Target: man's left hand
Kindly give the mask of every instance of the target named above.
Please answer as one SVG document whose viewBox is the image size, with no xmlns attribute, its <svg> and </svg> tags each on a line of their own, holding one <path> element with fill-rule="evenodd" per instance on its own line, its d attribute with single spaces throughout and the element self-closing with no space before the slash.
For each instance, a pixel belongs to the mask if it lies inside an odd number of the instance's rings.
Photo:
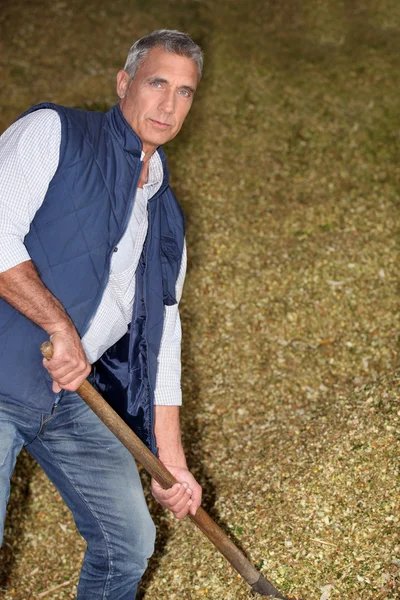
<svg viewBox="0 0 400 600">
<path fill-rule="evenodd" d="M 193 476 L 187 468 L 178 467 L 164 463 L 164 465 L 174 476 L 178 482 L 168 489 L 163 489 L 153 478 L 151 485 L 153 497 L 163 506 L 172 511 L 176 518 L 183 519 L 189 512 L 193 515 L 195 515 L 201 503 L 202 493 L 202 489 Z"/>
</svg>

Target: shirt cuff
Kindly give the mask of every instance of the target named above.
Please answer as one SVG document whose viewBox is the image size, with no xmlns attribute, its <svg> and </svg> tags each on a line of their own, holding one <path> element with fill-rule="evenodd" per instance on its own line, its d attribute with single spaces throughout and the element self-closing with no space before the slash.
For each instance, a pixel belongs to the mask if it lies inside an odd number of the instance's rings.
<svg viewBox="0 0 400 600">
<path fill-rule="evenodd" d="M 21 263 L 32 259 L 31 258 L 24 244 L 19 239 L 14 236 L 9 236 L 5 235 L 0 237 L 0 272 L 4 272 Z"/>
<path fill-rule="evenodd" d="M 169 388 L 155 389 L 154 400 L 154 404 L 164 406 L 182 406 L 182 392 L 180 388 L 174 388 Z"/>
</svg>

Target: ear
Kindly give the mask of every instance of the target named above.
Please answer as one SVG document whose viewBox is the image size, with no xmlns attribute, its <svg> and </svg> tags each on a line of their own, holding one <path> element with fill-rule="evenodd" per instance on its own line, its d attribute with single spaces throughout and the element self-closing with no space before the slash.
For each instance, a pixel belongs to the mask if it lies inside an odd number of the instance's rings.
<svg viewBox="0 0 400 600">
<path fill-rule="evenodd" d="M 120 70 L 117 75 L 117 84 L 116 88 L 117 94 L 121 99 L 124 98 L 127 92 L 129 85 L 129 81 L 130 81 L 128 73 L 124 70 Z"/>
</svg>

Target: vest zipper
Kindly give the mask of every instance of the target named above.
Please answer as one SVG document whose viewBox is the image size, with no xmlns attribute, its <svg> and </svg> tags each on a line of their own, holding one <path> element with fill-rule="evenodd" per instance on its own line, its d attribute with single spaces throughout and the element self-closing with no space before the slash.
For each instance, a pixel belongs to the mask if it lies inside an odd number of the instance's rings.
<svg viewBox="0 0 400 600">
<path fill-rule="evenodd" d="M 151 238 L 151 233 L 149 209 L 147 204 L 148 222 L 148 238 L 146 248 L 146 257 L 145 266 L 143 274 L 144 307 L 145 313 L 145 327 L 144 336 L 146 345 L 147 357 L 147 376 L 148 396 L 150 396 L 150 416 L 149 420 L 150 444 L 152 452 L 157 456 L 158 455 L 154 427 L 154 391 L 151 384 L 150 369 L 150 365 L 148 353 L 148 345 L 147 330 L 148 324 L 147 301 L 147 281 L 146 276 L 148 265 L 148 257 Z M 158 193 L 150 200 L 156 199 L 159 195 Z"/>
<path fill-rule="evenodd" d="M 145 325 L 145 337 L 147 352 L 147 360 L 148 358 L 147 323 L 148 325 L 147 312 L 147 287 L 146 274 L 148 262 L 148 256 L 150 244 L 151 232 L 149 213 L 149 203 L 155 200 L 164 193 L 168 186 L 161 186 L 155 195 L 147 202 L 148 222 L 148 241 L 146 249 L 146 258 L 145 267 L 143 275 L 144 299 L 145 299 L 144 305 L 146 318 Z M 151 451 L 158 457 L 158 453 L 154 429 L 154 391 L 151 384 L 149 359 L 147 361 L 147 368 L 148 386 L 150 393 L 150 397 L 151 401 L 150 406 L 150 421 L 149 425 L 151 440 Z"/>
<path fill-rule="evenodd" d="M 110 273 L 111 258 L 114 251 L 115 246 L 118 245 L 124 234 L 127 228 L 133 209 L 134 201 L 136 194 L 137 185 L 140 177 L 141 171 L 143 167 L 143 162 L 141 161 L 141 166 L 137 176 L 134 180 L 130 193 L 131 203 L 130 208 L 127 212 L 121 234 L 118 240 L 112 244 L 112 248 L 109 254 L 108 259 L 108 267 L 102 283 L 101 289 L 98 294 L 98 298 L 96 300 L 94 308 L 88 320 L 85 324 L 84 328 L 82 329 L 81 338 L 82 339 L 89 329 L 92 323 L 103 296 L 104 291 L 107 285 L 109 279 Z M 133 191 L 135 191 L 135 193 L 133 196 Z"/>
<path fill-rule="evenodd" d="M 85 325 L 81 337 L 82 339 L 92 323 L 102 298 L 104 290 L 108 282 L 110 271 L 111 258 L 115 245 L 117 245 L 126 231 L 133 208 L 133 201 L 126 217 L 122 233 L 118 241 L 115 242 L 109 256 L 109 267 L 98 299 L 89 320 Z M 148 385 L 150 393 L 150 397 L 152 400 L 150 404 L 150 413 L 149 426 L 151 438 L 151 450 L 156 455 L 158 455 L 154 430 L 154 391 L 151 385 L 149 373 L 149 361 L 147 361 L 147 365 Z M 148 348 L 147 337 L 147 304 L 146 306 L 147 294 L 146 273 L 147 269 L 149 246 L 147 242 L 146 253 L 146 258 L 145 267 L 143 275 L 143 281 L 145 301 L 145 313 L 146 317 L 145 334 L 146 348 Z M 148 226 L 147 236 L 149 236 L 148 242 L 150 241 L 151 231 L 149 220 L 149 203 L 156 199 L 164 193 L 168 186 L 168 182 L 166 185 L 161 184 L 160 188 L 152 198 L 147 202 Z M 143 165 L 143 163 L 137 177 L 134 181 L 131 191 L 131 197 L 134 198 L 133 191 L 137 189 L 137 185 Z"/>
</svg>

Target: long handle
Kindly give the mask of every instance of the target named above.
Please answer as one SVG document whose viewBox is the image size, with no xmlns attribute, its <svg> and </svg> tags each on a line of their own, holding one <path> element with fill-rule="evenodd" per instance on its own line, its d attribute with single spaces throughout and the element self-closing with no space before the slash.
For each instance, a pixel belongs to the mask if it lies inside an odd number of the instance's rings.
<svg viewBox="0 0 400 600">
<path fill-rule="evenodd" d="M 165 489 L 172 487 L 177 481 L 161 462 L 147 447 L 123 420 L 101 396 L 87 380 L 76 390 L 79 395 L 108 428 L 121 442 L 150 475 Z M 254 590 L 262 595 L 285 600 L 278 590 L 262 576 L 248 560 L 245 556 L 203 509 L 200 506 L 195 515 L 189 514 L 189 517 L 210 540 Z M 53 354 L 53 344 L 49 341 L 41 344 L 41 351 L 44 357 L 50 360 Z"/>
</svg>

